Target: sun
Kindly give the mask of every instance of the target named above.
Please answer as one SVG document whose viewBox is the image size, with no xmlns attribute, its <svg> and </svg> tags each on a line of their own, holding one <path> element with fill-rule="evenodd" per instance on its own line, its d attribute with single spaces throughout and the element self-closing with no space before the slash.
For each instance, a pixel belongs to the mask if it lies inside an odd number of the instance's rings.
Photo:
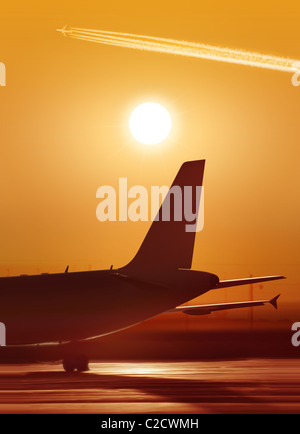
<svg viewBox="0 0 300 434">
<path fill-rule="evenodd" d="M 171 132 L 172 124 L 172 119 L 167 109 L 158 103 L 150 102 L 146 102 L 136 107 L 132 113 L 129 120 L 129 126 L 131 133 L 136 140 L 141 143 L 147 145 L 154 145 L 159 143 L 166 139 Z"/>
</svg>

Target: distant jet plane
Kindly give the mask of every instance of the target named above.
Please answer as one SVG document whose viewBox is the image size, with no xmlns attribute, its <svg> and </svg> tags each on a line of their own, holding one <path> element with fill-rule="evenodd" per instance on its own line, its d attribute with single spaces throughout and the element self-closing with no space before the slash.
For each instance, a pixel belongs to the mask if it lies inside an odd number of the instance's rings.
<svg viewBox="0 0 300 434">
<path fill-rule="evenodd" d="M 0 321 L 5 324 L 7 333 L 7 346 L 35 345 L 42 343 L 61 343 L 75 342 L 108 335 L 133 326 L 157 315 L 168 312 L 180 312 L 191 315 L 205 315 L 215 311 L 263 305 L 270 302 L 276 309 L 278 296 L 270 300 L 191 306 L 179 306 L 209 291 L 227 287 L 270 281 L 285 278 L 281 276 L 274 276 L 220 281 L 216 275 L 205 272 L 191 270 L 195 238 L 195 232 L 186 232 L 187 220 L 178 221 L 174 217 L 174 209 L 170 221 L 163 221 L 162 218 L 154 220 L 135 257 L 123 268 L 98 271 L 76 272 L 69 272 L 68 268 L 61 274 L 26 275 L 0 278 Z M 183 192 L 185 186 L 202 186 L 205 160 L 184 162 L 171 186 L 179 186 Z M 85 354 L 67 354 L 63 361 L 64 369 L 68 372 L 88 370 L 88 361 Z M 158 212 L 161 218 L 164 203 Z M 171 196 L 170 191 L 165 200 L 170 200 Z"/>
<path fill-rule="evenodd" d="M 64 37 L 65 36 L 67 35 L 65 34 L 72 33 L 72 30 L 68 30 L 68 26 L 66 24 L 64 27 L 60 29 L 56 29 L 57 31 L 62 33 Z"/>
</svg>

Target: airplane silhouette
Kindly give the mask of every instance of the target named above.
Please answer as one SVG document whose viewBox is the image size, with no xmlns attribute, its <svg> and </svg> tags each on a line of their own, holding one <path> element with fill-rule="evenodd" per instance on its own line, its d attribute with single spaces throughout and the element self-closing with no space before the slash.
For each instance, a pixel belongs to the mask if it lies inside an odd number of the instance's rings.
<svg viewBox="0 0 300 434">
<path fill-rule="evenodd" d="M 137 253 L 127 265 L 121 268 L 97 271 L 69 272 L 69 267 L 61 274 L 26 275 L 0 278 L 0 320 L 6 325 L 8 346 L 35 345 L 42 343 L 60 343 L 76 342 L 115 333 L 166 312 L 180 312 L 191 315 L 205 315 L 215 311 L 258 306 L 270 303 L 276 308 L 278 296 L 270 300 L 191 306 L 179 306 L 211 290 L 228 287 L 275 280 L 285 278 L 281 276 L 272 276 L 220 281 L 216 275 L 211 273 L 191 270 L 195 238 L 195 232 L 187 232 L 184 211 L 184 201 L 182 201 L 182 220 L 174 219 L 175 211 L 171 212 L 169 221 L 162 221 L 162 211 L 165 201 L 172 203 L 170 191 L 159 211 Z M 197 187 L 202 186 L 204 172 L 205 160 L 184 162 L 171 186 L 179 186 L 183 192 L 185 186 Z M 88 370 L 88 361 L 84 354 L 73 354 L 65 357 L 63 361 L 64 368 L 67 372 Z M 193 197 L 193 207 L 197 202 Z"/>
<path fill-rule="evenodd" d="M 63 36 L 66 36 L 66 34 L 71 33 L 72 33 L 72 30 L 68 29 L 68 26 L 66 25 L 64 26 L 60 29 L 56 29 L 57 31 L 62 33 Z"/>
</svg>

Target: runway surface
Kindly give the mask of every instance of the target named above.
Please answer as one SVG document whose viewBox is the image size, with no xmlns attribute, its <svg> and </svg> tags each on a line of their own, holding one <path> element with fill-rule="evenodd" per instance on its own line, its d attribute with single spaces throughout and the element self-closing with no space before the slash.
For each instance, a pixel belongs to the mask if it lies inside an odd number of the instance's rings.
<svg viewBox="0 0 300 434">
<path fill-rule="evenodd" d="M 188 362 L 90 363 L 91 372 L 68 374 L 62 372 L 61 365 L 51 364 L 0 365 L 0 413 L 96 413 L 100 414 L 121 413 L 190 413 L 194 414 L 213 413 L 300 413 L 300 365 L 298 359 L 250 359 L 252 360 Z"/>
</svg>

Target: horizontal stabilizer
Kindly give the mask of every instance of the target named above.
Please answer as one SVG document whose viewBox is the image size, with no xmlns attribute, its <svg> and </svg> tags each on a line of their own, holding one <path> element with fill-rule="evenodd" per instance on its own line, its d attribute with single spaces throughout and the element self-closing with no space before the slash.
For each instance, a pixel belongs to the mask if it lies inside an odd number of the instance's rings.
<svg viewBox="0 0 300 434">
<path fill-rule="evenodd" d="M 230 310 L 233 309 L 254 307 L 258 306 L 262 306 L 266 304 L 266 303 L 270 303 L 273 307 L 277 309 L 277 301 L 280 296 L 280 294 L 274 298 L 270 300 L 254 301 L 243 302 L 229 303 L 218 304 L 187 306 L 177 307 L 174 309 L 167 311 L 167 313 L 179 313 L 179 312 L 190 315 L 206 315 L 216 311 Z"/>
<path fill-rule="evenodd" d="M 241 279 L 229 280 L 220 281 L 216 286 L 215 289 L 244 285 L 252 284 L 270 281 L 284 279 L 286 278 L 283 276 L 266 276 L 264 277 L 258 277 Z"/>
</svg>

